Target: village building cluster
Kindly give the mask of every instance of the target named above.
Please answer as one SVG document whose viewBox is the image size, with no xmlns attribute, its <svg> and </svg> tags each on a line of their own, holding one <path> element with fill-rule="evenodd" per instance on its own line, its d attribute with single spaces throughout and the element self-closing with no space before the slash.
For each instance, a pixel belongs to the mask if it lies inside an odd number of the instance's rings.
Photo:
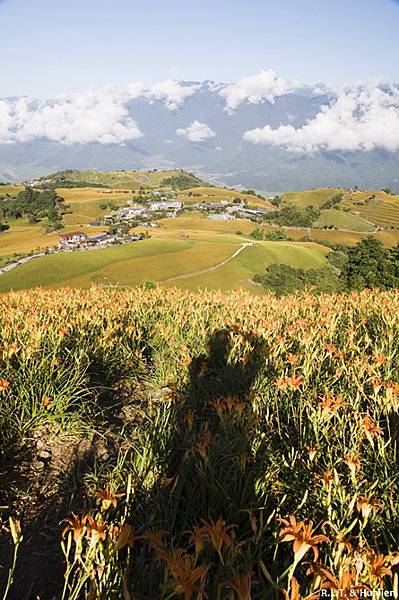
<svg viewBox="0 0 399 600">
<path fill-rule="evenodd" d="M 122 236 L 118 235 L 112 235 L 106 232 L 102 232 L 94 235 L 88 235 L 83 232 L 71 232 L 60 235 L 58 246 L 60 250 L 88 249 L 101 247 L 105 247 L 113 245 L 132 242 L 144 239 L 144 235 L 142 234 L 132 235 L 130 234 Z"/>
</svg>

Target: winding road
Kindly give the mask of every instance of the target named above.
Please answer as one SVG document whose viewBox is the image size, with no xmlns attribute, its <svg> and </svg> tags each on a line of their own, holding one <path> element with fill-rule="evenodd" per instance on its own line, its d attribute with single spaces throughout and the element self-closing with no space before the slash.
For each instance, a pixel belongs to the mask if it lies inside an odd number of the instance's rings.
<svg viewBox="0 0 399 600">
<path fill-rule="evenodd" d="M 254 246 L 254 243 L 242 243 L 238 249 L 229 257 L 223 261 L 217 264 L 207 268 L 193 272 L 180 275 L 165 279 L 158 283 L 165 283 L 183 279 L 189 278 L 216 270 L 228 263 L 241 253 L 246 247 Z"/>
</svg>

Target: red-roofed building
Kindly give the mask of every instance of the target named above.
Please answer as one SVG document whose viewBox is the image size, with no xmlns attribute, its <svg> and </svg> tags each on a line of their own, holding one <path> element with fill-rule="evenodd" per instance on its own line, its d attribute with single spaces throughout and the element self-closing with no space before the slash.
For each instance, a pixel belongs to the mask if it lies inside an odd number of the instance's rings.
<svg viewBox="0 0 399 600">
<path fill-rule="evenodd" d="M 87 235 L 82 232 L 70 232 L 72 233 L 63 234 L 59 236 L 59 248 L 71 248 L 76 247 L 83 243 L 87 241 Z"/>
</svg>

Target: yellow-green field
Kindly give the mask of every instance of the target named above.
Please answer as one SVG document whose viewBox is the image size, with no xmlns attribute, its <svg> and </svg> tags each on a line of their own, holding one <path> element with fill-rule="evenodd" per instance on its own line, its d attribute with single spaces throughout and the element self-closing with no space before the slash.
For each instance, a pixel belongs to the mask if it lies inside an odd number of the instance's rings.
<svg viewBox="0 0 399 600">
<path fill-rule="evenodd" d="M 9 272 L 0 277 L 0 291 L 36 287 L 59 287 L 63 285 L 71 287 L 88 287 L 93 284 L 131 286 L 149 280 L 170 286 L 177 286 L 191 289 L 200 288 L 225 289 L 242 287 L 248 289 L 255 289 L 251 279 L 254 274 L 262 271 L 271 263 L 278 262 L 306 268 L 315 268 L 322 265 L 328 250 L 315 244 L 302 244 L 282 242 L 260 242 L 252 247 L 246 247 L 234 258 L 224 266 L 218 267 L 219 263 L 229 259 L 241 246 L 245 240 L 240 236 L 210 236 L 204 235 L 198 239 L 154 239 L 138 242 L 117 247 L 85 252 L 69 252 L 36 259 Z M 196 276 L 197 271 L 216 267 L 216 269 Z M 190 277 L 174 281 L 165 280 L 189 274 Z"/>
<path fill-rule="evenodd" d="M 124 188 L 129 191 L 133 190 L 137 190 L 141 187 L 146 188 L 153 188 L 161 185 L 163 179 L 178 175 L 179 171 L 119 171 L 121 170 L 113 171 L 81 170 L 77 171 L 70 171 L 65 174 L 65 179 L 79 183 L 84 182 L 108 186 L 112 188 Z"/>
<path fill-rule="evenodd" d="M 44 233 L 39 224 L 33 225 L 28 223 L 26 218 L 25 219 L 9 220 L 10 229 L 4 232 L 0 233 L 0 255 L 10 255 L 16 253 L 30 253 L 38 249 L 43 249 L 48 247 L 57 246 L 58 242 L 58 233 L 49 235 Z"/>
<path fill-rule="evenodd" d="M 102 209 L 100 205 L 113 202 L 112 203 L 119 207 L 126 206 L 127 200 L 134 197 L 131 191 L 121 190 L 114 190 L 88 187 L 90 188 L 76 188 L 66 189 L 62 188 L 56 189 L 60 196 L 64 198 L 66 203 L 70 205 L 72 213 L 64 216 L 63 220 L 68 232 L 68 228 L 75 228 L 80 225 L 86 225 L 92 221 L 112 212 L 110 208 Z"/>
<path fill-rule="evenodd" d="M 345 190 L 338 188 L 319 188 L 319 189 L 303 191 L 299 192 L 292 192 L 284 193 L 283 197 L 286 202 L 292 202 L 301 206 L 320 206 L 335 195 L 345 193 Z"/>
<path fill-rule="evenodd" d="M 342 202 L 342 206 L 350 208 L 354 212 L 367 219 L 376 225 L 386 228 L 394 227 L 399 229 L 399 195 L 386 194 L 385 192 L 371 192 L 354 192 Z"/>
<path fill-rule="evenodd" d="M 23 190 L 23 186 L 22 185 L 14 184 L 8 184 L 4 185 L 0 185 L 0 197 L 8 195 L 12 196 Z"/>
<path fill-rule="evenodd" d="M 373 235 L 386 246 L 391 247 L 399 243 L 399 197 L 376 191 L 371 199 L 372 192 L 350 192 L 337 188 L 323 188 L 302 192 L 291 192 L 284 194 L 284 199 L 302 206 L 321 205 L 336 194 L 345 194 L 339 209 L 324 209 L 314 228 L 283 227 L 292 242 L 256 242 L 255 246 L 246 248 L 236 257 L 219 267 L 212 268 L 230 257 L 244 243 L 252 242 L 251 234 L 259 225 L 266 231 L 275 231 L 276 227 L 240 219 L 229 221 L 214 221 L 199 212 L 186 212 L 176 218 L 158 220 L 159 227 L 149 229 L 151 240 L 117 247 L 87 252 L 67 253 L 35 260 L 0 277 L 0 291 L 38 286 L 55 287 L 66 285 L 73 287 L 86 287 L 94 283 L 128 286 L 133 286 L 145 280 L 191 289 L 203 288 L 224 290 L 242 288 L 261 293 L 261 289 L 252 282 L 253 275 L 263 271 L 268 264 L 279 262 L 298 267 L 316 268 L 322 265 L 328 250 L 317 242 L 325 241 L 335 244 L 354 245 L 367 235 Z M 70 207 L 71 213 L 63 215 L 64 233 L 76 230 L 91 234 L 106 230 L 107 226 L 92 227 L 88 224 L 111 212 L 111 206 L 101 207 L 110 203 L 118 207 L 126 206 L 129 200 L 133 200 L 140 187 L 148 190 L 161 187 L 164 179 L 181 175 L 181 171 L 112 171 L 108 172 L 85 171 L 66 173 L 66 179 L 109 187 L 57 188 L 59 194 Z M 0 234 L 0 267 L 7 258 L 17 253 L 25 254 L 57 245 L 60 232 L 45 234 L 42 229 L 45 222 L 30 225 L 26 218 L 8 221 L 10 229 Z M 271 207 L 270 202 L 242 192 L 222 187 L 203 185 L 176 192 L 183 203 L 231 201 L 238 197 L 253 206 Z M 8 185 L 0 187 L 0 194 L 16 194 L 23 186 Z M 169 282 L 164 280 L 186 274 L 190 277 Z M 384 228 L 376 233 L 374 224 Z M 142 232 L 144 228 L 137 228 L 134 232 Z M 205 269 L 212 269 L 204 273 L 196 274 Z M 352 212 L 346 212 L 340 208 L 348 208 Z"/>
<path fill-rule="evenodd" d="M 196 187 L 180 192 L 180 195 L 183 202 L 188 203 L 194 203 L 199 201 L 212 202 L 219 202 L 224 200 L 233 201 L 236 197 L 247 202 L 251 205 L 261 207 L 272 207 L 272 204 L 267 200 L 263 200 L 251 194 L 245 194 L 236 190 L 227 189 L 222 187 L 213 186 L 211 187 Z"/>
<path fill-rule="evenodd" d="M 327 249 L 316 244 L 310 243 L 276 242 L 258 242 L 253 246 L 247 248 L 231 261 L 217 270 L 182 280 L 177 281 L 172 284 L 179 288 L 194 291 L 202 289 L 227 291 L 228 290 L 243 289 L 263 295 L 266 291 L 260 286 L 256 285 L 252 280 L 255 274 L 264 272 L 268 265 L 275 263 L 281 263 L 305 269 L 322 267 L 325 263 L 325 258 L 328 253 Z"/>
<path fill-rule="evenodd" d="M 321 228 L 325 226 L 333 227 L 344 230 L 359 232 L 370 232 L 375 230 L 375 226 L 361 217 L 355 214 L 335 208 L 331 209 L 322 210 L 319 219 L 315 222 L 315 226 Z"/>
</svg>

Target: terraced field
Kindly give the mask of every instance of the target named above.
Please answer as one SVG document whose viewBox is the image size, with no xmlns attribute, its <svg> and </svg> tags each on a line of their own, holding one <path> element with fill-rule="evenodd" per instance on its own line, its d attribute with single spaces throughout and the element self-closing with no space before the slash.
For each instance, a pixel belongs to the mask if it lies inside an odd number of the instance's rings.
<svg viewBox="0 0 399 600">
<path fill-rule="evenodd" d="M 342 206 L 350 208 L 355 213 L 362 217 L 367 219 L 376 225 L 386 228 L 399 228 L 399 195 L 392 195 L 381 192 L 354 192 L 342 202 Z"/>
</svg>

